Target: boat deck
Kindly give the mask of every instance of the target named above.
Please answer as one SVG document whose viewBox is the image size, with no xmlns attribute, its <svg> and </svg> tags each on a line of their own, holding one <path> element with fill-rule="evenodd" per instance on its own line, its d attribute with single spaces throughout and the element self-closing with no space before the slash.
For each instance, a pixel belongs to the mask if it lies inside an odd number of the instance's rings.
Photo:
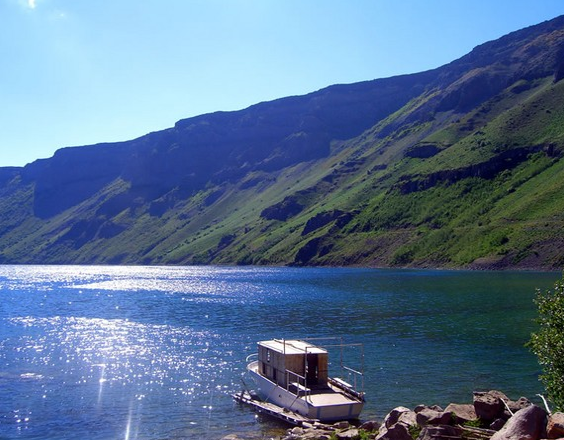
<svg viewBox="0 0 564 440">
<path fill-rule="evenodd" d="M 341 390 L 329 385 L 320 387 L 321 388 L 312 387 L 306 395 L 303 395 L 299 397 L 306 400 L 315 406 L 322 406 L 346 404 L 357 402 L 357 400 L 347 396 Z"/>
<path fill-rule="evenodd" d="M 323 406 L 344 404 L 348 404 L 355 401 L 351 399 L 340 393 L 335 392 L 333 393 L 311 394 L 306 397 L 301 397 L 312 403 L 315 407 Z"/>
<path fill-rule="evenodd" d="M 248 404 L 252 406 L 257 412 L 267 414 L 297 426 L 302 426 L 304 423 L 313 424 L 319 421 L 309 418 L 293 412 L 271 403 L 262 401 L 252 396 L 246 390 L 232 395 L 237 402 Z"/>
</svg>

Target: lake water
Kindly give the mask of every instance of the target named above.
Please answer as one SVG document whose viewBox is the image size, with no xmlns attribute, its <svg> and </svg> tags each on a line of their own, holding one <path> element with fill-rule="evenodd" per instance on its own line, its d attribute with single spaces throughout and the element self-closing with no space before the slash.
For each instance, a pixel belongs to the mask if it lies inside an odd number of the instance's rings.
<svg viewBox="0 0 564 440">
<path fill-rule="evenodd" d="M 219 439 L 230 432 L 259 439 L 275 436 L 284 426 L 267 418 L 259 418 L 248 408 L 234 403 L 229 395 L 240 390 L 246 356 L 256 351 L 256 341 L 265 339 L 340 336 L 347 342 L 364 343 L 366 404 L 363 419 L 380 418 L 397 405 L 412 407 L 420 403 L 445 405 L 451 402 L 471 402 L 473 389 L 499 389 L 515 399 L 523 395 L 532 399 L 540 390 L 537 359 L 523 346 L 534 329 L 535 308 L 533 302 L 535 288 L 550 289 L 561 274 L 411 270 L 331 269 L 204 267 L 0 266 L 0 439 Z"/>
</svg>

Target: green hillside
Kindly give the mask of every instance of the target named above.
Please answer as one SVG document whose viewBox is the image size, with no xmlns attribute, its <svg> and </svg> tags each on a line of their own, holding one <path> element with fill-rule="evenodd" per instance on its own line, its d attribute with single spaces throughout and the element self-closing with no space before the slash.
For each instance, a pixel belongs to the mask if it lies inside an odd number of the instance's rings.
<svg viewBox="0 0 564 440">
<path fill-rule="evenodd" d="M 563 16 L 482 45 L 459 60 L 429 72 L 349 85 L 334 86 L 308 95 L 259 104 L 239 112 L 215 113 L 181 121 L 173 128 L 124 143 L 71 148 L 20 169 L 0 169 L 0 263 L 341 265 L 560 270 L 564 264 L 564 105 L 564 20 Z"/>
</svg>

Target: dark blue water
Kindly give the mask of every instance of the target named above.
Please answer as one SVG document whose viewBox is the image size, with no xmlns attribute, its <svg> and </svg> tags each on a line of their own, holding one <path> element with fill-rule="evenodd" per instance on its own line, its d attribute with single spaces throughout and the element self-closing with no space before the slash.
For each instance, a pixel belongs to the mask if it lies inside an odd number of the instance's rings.
<svg viewBox="0 0 564 440">
<path fill-rule="evenodd" d="M 365 418 L 382 417 L 396 405 L 414 406 L 420 403 L 445 405 L 451 402 L 469 402 L 474 389 L 501 389 L 514 399 L 522 395 L 532 398 L 541 390 L 536 359 L 523 345 L 534 328 L 535 307 L 532 301 L 536 288 L 549 289 L 560 274 L 334 269 L 190 267 L 0 266 L 0 439 L 218 439 L 229 433 L 270 439 L 281 427 L 232 402 L 230 394 L 240 390 L 245 357 L 254 352 L 257 339 L 341 336 L 347 342 L 362 342 L 365 354 Z"/>
</svg>

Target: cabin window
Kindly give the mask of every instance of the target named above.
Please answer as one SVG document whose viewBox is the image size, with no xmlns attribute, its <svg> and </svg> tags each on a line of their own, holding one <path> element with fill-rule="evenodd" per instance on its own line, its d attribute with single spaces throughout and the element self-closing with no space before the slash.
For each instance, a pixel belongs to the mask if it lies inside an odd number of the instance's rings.
<svg viewBox="0 0 564 440">
<path fill-rule="evenodd" d="M 271 360 L 271 354 L 270 349 L 267 349 L 266 354 L 267 362 L 270 362 Z"/>
</svg>

